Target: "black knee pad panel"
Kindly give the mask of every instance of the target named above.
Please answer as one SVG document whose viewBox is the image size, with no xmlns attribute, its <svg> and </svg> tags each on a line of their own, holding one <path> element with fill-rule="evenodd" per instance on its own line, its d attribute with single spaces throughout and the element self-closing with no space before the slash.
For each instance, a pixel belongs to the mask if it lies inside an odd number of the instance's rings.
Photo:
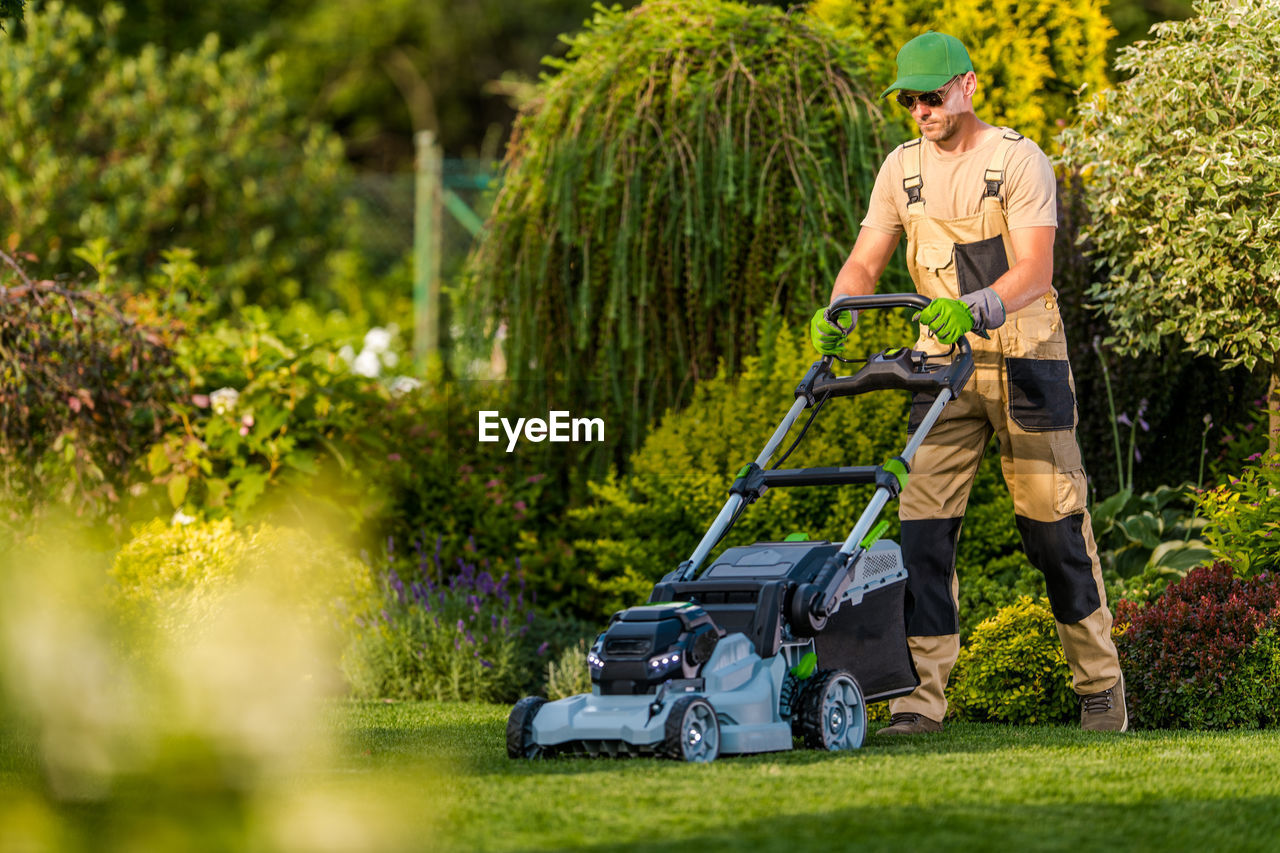
<svg viewBox="0 0 1280 853">
<path fill-rule="evenodd" d="M 1101 603 L 1082 529 L 1084 514 L 1078 514 L 1053 522 L 1040 522 L 1016 515 L 1016 520 L 1027 556 L 1033 565 L 1045 576 L 1051 608 L 1056 620 L 1067 625 L 1081 621 L 1100 607 Z"/>
<path fill-rule="evenodd" d="M 908 636 L 939 636 L 959 633 L 957 608 L 952 596 L 952 578 L 955 570 L 956 550 L 962 518 L 901 521 L 901 543 L 904 565 L 908 572 L 906 609 L 907 631 Z"/>
</svg>

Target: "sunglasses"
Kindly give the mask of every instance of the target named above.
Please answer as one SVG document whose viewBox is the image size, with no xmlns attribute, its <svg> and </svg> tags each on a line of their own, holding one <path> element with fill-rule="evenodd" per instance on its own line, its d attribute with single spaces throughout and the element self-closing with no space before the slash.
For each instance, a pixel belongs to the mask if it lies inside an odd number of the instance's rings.
<svg viewBox="0 0 1280 853">
<path fill-rule="evenodd" d="M 910 111 L 913 108 L 917 100 L 930 108 L 936 108 L 942 105 L 949 90 L 962 75 L 953 78 L 946 86 L 939 90 L 912 95 L 900 90 L 897 94 L 897 102 Z"/>
</svg>

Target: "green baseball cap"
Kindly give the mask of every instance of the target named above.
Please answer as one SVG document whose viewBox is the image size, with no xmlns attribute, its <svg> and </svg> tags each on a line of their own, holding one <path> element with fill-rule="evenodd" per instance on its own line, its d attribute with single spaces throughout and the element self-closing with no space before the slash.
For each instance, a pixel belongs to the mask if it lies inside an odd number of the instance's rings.
<svg viewBox="0 0 1280 853">
<path fill-rule="evenodd" d="M 932 32 L 927 32 L 908 41 L 897 53 L 897 78 L 891 86 L 882 93 L 883 98 L 898 90 L 925 92 L 940 89 L 956 76 L 974 70 L 968 53 L 964 45 L 955 37 L 947 34 Z"/>
</svg>

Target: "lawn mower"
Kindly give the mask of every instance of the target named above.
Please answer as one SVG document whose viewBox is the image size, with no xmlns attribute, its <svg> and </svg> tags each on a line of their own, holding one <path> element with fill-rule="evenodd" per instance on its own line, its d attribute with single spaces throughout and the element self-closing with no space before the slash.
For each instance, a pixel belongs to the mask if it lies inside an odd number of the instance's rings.
<svg viewBox="0 0 1280 853">
<path fill-rule="evenodd" d="M 913 456 L 949 401 L 958 395 L 974 370 L 971 348 L 963 338 L 942 356 L 901 347 L 869 355 L 853 375 L 838 378 L 832 371 L 833 355 L 814 362 L 795 391 L 795 401 L 755 461 L 741 468 L 722 509 L 690 557 L 655 585 L 647 603 L 617 612 L 587 653 L 592 692 L 553 701 L 534 696 L 521 699 L 510 712 L 506 732 L 509 757 L 532 758 L 564 754 L 607 756 L 655 755 L 697 762 L 713 761 L 718 755 L 788 750 L 798 736 L 807 747 L 830 750 L 859 749 L 867 730 L 867 704 L 911 693 L 919 683 L 907 645 L 904 610 L 906 574 L 898 544 L 881 538 L 889 522 L 877 518 L 905 482 Z M 880 465 L 780 469 L 827 400 L 889 389 L 905 390 L 934 400 L 901 454 Z M 771 487 L 874 484 L 874 494 L 844 542 L 808 541 L 801 536 L 727 548 L 699 571 L 744 509 Z M 836 324 L 841 311 L 926 307 L 929 300 L 914 293 L 844 297 L 831 304 L 826 317 Z M 804 410 L 812 410 L 795 441 L 772 468 L 766 467 Z"/>
</svg>

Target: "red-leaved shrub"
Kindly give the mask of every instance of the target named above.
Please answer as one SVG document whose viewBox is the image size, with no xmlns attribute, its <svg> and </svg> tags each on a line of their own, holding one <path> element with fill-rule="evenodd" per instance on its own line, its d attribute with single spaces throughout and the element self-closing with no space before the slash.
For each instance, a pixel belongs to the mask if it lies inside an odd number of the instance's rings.
<svg viewBox="0 0 1280 853">
<path fill-rule="evenodd" d="M 1128 601 L 1119 601 L 1116 622 L 1127 626 L 1116 640 L 1126 678 L 1130 718 L 1135 726 L 1150 728 L 1257 728 L 1280 722 L 1280 577 L 1266 573 L 1244 580 L 1235 577 L 1229 564 L 1221 563 L 1195 569 L 1169 588 L 1161 598 L 1145 608 Z"/>
</svg>

